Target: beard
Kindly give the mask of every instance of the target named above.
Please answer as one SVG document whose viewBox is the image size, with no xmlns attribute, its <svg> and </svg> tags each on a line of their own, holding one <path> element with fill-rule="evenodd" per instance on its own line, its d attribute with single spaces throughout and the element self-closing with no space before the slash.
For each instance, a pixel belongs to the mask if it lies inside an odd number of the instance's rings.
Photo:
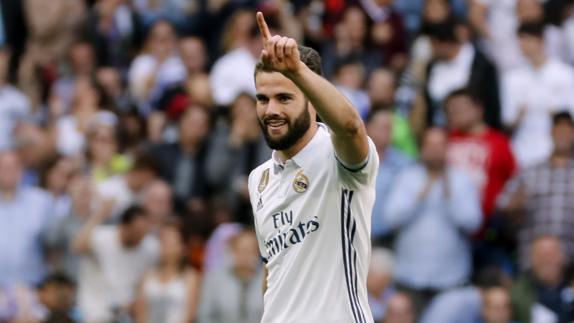
<svg viewBox="0 0 574 323">
<path fill-rule="evenodd" d="M 265 139 L 269 147 L 272 149 L 281 151 L 290 148 L 302 138 L 310 127 L 311 119 L 308 107 L 308 101 L 305 102 L 305 107 L 300 115 L 299 115 L 291 122 L 287 119 L 287 133 L 279 137 L 272 137 L 269 133 L 267 127 L 266 120 L 272 120 L 278 118 L 271 117 L 259 122 L 262 131 Z"/>
</svg>

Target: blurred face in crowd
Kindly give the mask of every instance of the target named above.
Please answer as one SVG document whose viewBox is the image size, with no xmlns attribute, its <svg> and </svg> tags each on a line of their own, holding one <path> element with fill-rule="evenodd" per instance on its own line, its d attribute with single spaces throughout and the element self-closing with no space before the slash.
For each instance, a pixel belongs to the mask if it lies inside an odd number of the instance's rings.
<svg viewBox="0 0 574 323">
<path fill-rule="evenodd" d="M 186 37 L 180 41 L 179 50 L 180 55 L 183 62 L 187 70 L 190 74 L 202 72 L 204 70 L 207 60 L 205 48 L 203 43 L 201 39 L 196 37 Z"/>
<path fill-rule="evenodd" d="M 75 84 L 74 90 L 73 99 L 74 112 L 80 113 L 85 112 L 91 112 L 98 109 L 99 99 L 99 94 L 95 84 L 91 81 L 89 77 L 81 77 L 76 79 Z"/>
<path fill-rule="evenodd" d="M 68 187 L 68 192 L 71 198 L 72 203 L 73 213 L 75 216 L 84 217 L 88 216 L 91 211 L 91 204 L 93 200 L 93 188 L 91 180 L 88 176 L 77 174 L 70 180 Z"/>
<path fill-rule="evenodd" d="M 354 63 L 346 64 L 340 67 L 337 73 L 336 78 L 337 83 L 348 88 L 358 90 L 362 88 L 363 83 L 365 75 L 365 72 L 363 67 L 359 62 Z"/>
<path fill-rule="evenodd" d="M 180 136 L 180 140 L 185 143 L 192 144 L 198 144 L 208 135 L 210 124 L 209 118 L 208 111 L 202 107 L 192 106 L 187 109 L 182 116 L 180 122 L 179 126 Z"/>
<path fill-rule="evenodd" d="M 48 309 L 53 312 L 65 312 L 69 310 L 73 306 L 75 299 L 75 289 L 72 285 L 56 282 L 51 282 L 42 287 L 38 291 L 38 296 L 41 303 Z"/>
<path fill-rule="evenodd" d="M 146 236 L 153 228 L 153 223 L 149 215 L 145 214 L 144 216 L 138 216 L 133 219 L 131 223 L 129 223 L 122 225 L 122 241 L 125 247 L 134 247 L 140 244 L 141 242 Z"/>
<path fill-rule="evenodd" d="M 160 247 L 161 257 L 160 261 L 163 263 L 177 263 L 181 261 L 185 254 L 185 244 L 182 236 L 180 232 L 176 227 L 172 226 L 166 226 L 161 229 L 159 237 L 160 241 Z"/>
<path fill-rule="evenodd" d="M 369 136 L 373 141 L 377 149 L 381 154 L 385 149 L 390 146 L 391 142 L 392 130 L 392 112 L 387 110 L 380 110 L 373 115 L 367 124 L 367 132 Z"/>
<path fill-rule="evenodd" d="M 421 159 L 429 171 L 438 171 L 443 169 L 446 163 L 446 159 L 448 144 L 448 139 L 444 129 L 433 128 L 426 131 L 422 140 Z"/>
<path fill-rule="evenodd" d="M 97 79 L 99 83 L 102 87 L 106 94 L 110 97 L 117 97 L 121 95 L 123 91 L 123 86 L 120 74 L 118 70 L 114 68 L 108 67 L 103 67 L 98 69 L 96 75 L 97 75 Z"/>
<path fill-rule="evenodd" d="M 0 191 L 14 191 L 20 183 L 22 177 L 23 169 L 22 163 L 19 156 L 15 152 L 10 151 L 0 152 Z"/>
<path fill-rule="evenodd" d="M 564 268 L 567 262 L 565 253 L 562 244 L 558 238 L 549 236 L 539 238 L 532 243 L 531 250 L 530 265 L 534 274 L 540 282 L 550 287 L 555 287 L 562 282 Z"/>
<path fill-rule="evenodd" d="M 340 26 L 342 27 L 346 34 L 353 43 L 362 43 L 366 36 L 367 28 L 366 19 L 365 15 L 362 10 L 357 7 L 349 7 L 345 12 Z"/>
<path fill-rule="evenodd" d="M 93 48 L 89 43 L 77 43 L 71 48 L 70 53 L 70 62 L 74 71 L 76 74 L 87 75 L 93 71 L 95 67 L 95 56 Z"/>
<path fill-rule="evenodd" d="M 460 49 L 460 44 L 456 42 L 452 41 L 447 41 L 436 39 L 438 38 L 431 37 L 430 39 L 433 55 L 437 60 L 448 61 L 454 58 L 458 52 L 459 47 Z"/>
<path fill-rule="evenodd" d="M 509 323 L 511 319 L 512 314 L 511 307 L 511 301 L 510 296 L 507 290 L 501 287 L 494 287 L 486 289 L 483 293 L 483 302 L 482 315 L 485 323 Z"/>
<path fill-rule="evenodd" d="M 466 95 L 458 95 L 451 98 L 446 102 L 445 106 L 447 114 L 449 130 L 453 130 L 466 132 L 470 131 L 473 127 L 482 122 L 482 109 L 471 98 Z"/>
<path fill-rule="evenodd" d="M 175 48 L 176 42 L 176 36 L 175 31 L 172 25 L 168 22 L 163 20 L 157 22 L 152 28 L 149 35 L 149 44 L 151 52 L 153 55 L 160 59 L 164 59 L 170 55 L 171 55 Z"/>
<path fill-rule="evenodd" d="M 74 174 L 75 167 L 72 161 L 68 159 L 64 158 L 60 158 L 48 171 L 46 181 L 47 181 L 46 185 L 48 190 L 53 193 L 60 194 L 64 193 L 67 189 L 71 179 Z"/>
<path fill-rule="evenodd" d="M 269 72 L 261 71 L 256 74 L 255 84 L 257 91 L 257 113 L 260 125 L 270 149 L 283 150 L 290 148 L 298 142 L 306 133 L 309 129 L 311 124 L 311 120 L 315 118 L 315 112 L 310 110 L 310 105 L 300 89 L 297 88 L 295 84 L 286 77 L 277 72 Z"/>
<path fill-rule="evenodd" d="M 156 180 L 147 186 L 143 195 L 143 206 L 155 222 L 159 223 L 172 214 L 173 209 L 172 200 L 172 191 L 170 186 L 162 180 Z"/>
<path fill-rule="evenodd" d="M 537 0 L 518 0 L 516 6 L 516 13 L 518 20 L 522 22 L 529 21 L 539 21 L 544 18 L 544 14 L 543 7 L 541 1 Z"/>
<path fill-rule="evenodd" d="M 564 120 L 560 122 L 553 126 L 552 131 L 552 135 L 554 146 L 554 152 L 563 155 L 571 155 L 574 148 L 574 126 L 569 122 Z"/>
<path fill-rule="evenodd" d="M 14 138 L 17 143 L 17 150 L 23 164 L 27 167 L 38 168 L 49 158 L 53 155 L 54 149 L 51 139 L 46 130 L 34 124 L 26 122 L 21 122 L 16 128 L 14 132 Z"/>
<path fill-rule="evenodd" d="M 395 78 L 393 73 L 389 70 L 381 69 L 377 69 L 371 73 L 367 86 L 368 90 L 368 94 L 371 100 L 372 104 L 384 105 L 386 106 L 394 104 L 395 100 Z"/>
<path fill-rule="evenodd" d="M 524 33 L 518 34 L 519 45 L 523 54 L 524 54 L 527 59 L 532 60 L 537 57 L 544 53 L 544 46 L 543 39 L 537 36 Z"/>
<path fill-rule="evenodd" d="M 415 318 L 414 307 L 412 301 L 408 295 L 399 292 L 392 296 L 387 306 L 387 310 L 385 318 L 383 323 L 415 323 Z"/>
<path fill-rule="evenodd" d="M 246 126 L 250 127 L 254 127 L 259 130 L 258 124 L 259 124 L 257 116 L 256 101 L 248 94 L 242 94 L 236 98 L 231 107 L 231 118 L 233 123 L 239 122 Z"/>
<path fill-rule="evenodd" d="M 211 87 L 209 81 L 208 75 L 202 74 L 197 74 L 188 78 L 186 85 L 186 91 L 190 97 L 193 102 L 204 107 L 211 107 L 213 104 L 213 100 Z"/>
<path fill-rule="evenodd" d="M 90 134 L 89 139 L 89 149 L 91 157 L 92 162 L 103 163 L 109 163 L 118 150 L 118 144 L 116 138 L 115 131 L 114 127 L 102 125 L 98 125 Z"/>
<path fill-rule="evenodd" d="M 447 18 L 450 12 L 450 8 L 449 4 L 447 0 L 426 0 L 424 10 L 423 12 L 424 20 L 428 22 L 435 23 L 442 21 Z"/>
<path fill-rule="evenodd" d="M 233 264 L 234 268 L 242 270 L 255 270 L 258 264 L 259 258 L 259 251 L 256 237 L 254 233 L 249 231 L 239 233 L 236 237 L 235 235 L 230 242 Z"/>
</svg>

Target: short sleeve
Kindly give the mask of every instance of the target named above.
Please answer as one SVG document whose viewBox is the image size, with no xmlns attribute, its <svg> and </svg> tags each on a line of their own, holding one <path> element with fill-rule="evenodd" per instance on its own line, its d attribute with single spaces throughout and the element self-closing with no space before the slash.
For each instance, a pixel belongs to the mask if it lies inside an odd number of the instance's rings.
<svg viewBox="0 0 574 323">
<path fill-rule="evenodd" d="M 266 254 L 264 244 L 264 237 L 261 236 L 258 223 L 256 206 L 258 202 L 257 198 L 255 193 L 256 189 L 254 181 L 257 176 L 257 170 L 253 170 L 250 174 L 248 178 L 248 187 L 250 200 L 253 212 L 254 222 L 254 226 L 256 234 L 259 249 L 261 257 L 263 262 L 267 263 Z"/>
<path fill-rule="evenodd" d="M 365 161 L 357 165 L 346 165 L 335 155 L 337 166 L 337 171 L 340 178 L 343 182 L 352 187 L 364 186 L 373 184 L 377 175 L 379 164 L 379 160 L 376 148 L 374 144 L 370 138 L 368 138 L 369 148 L 369 152 Z"/>
</svg>

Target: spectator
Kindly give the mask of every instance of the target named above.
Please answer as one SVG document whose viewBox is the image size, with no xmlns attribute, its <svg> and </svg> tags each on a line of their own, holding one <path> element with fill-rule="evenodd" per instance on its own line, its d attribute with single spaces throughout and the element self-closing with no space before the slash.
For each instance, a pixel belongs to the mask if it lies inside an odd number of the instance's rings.
<svg viewBox="0 0 574 323">
<path fill-rule="evenodd" d="M 519 276 L 512 289 L 512 303 L 516 320 L 523 322 L 541 322 L 537 318 L 540 312 L 544 312 L 543 308 L 550 311 L 556 322 L 571 322 L 574 318 L 574 299 L 565 297 L 568 284 L 565 271 L 568 259 L 562 244 L 557 237 L 547 236 L 540 236 L 532 242 L 530 254 L 528 271 Z"/>
<path fill-rule="evenodd" d="M 401 292 L 399 292 L 392 296 L 388 303 L 385 317 L 382 323 L 412 323 L 416 322 L 416 314 L 415 305 L 413 301 L 409 295 Z"/>
<path fill-rule="evenodd" d="M 377 178 L 375 206 L 374 204 L 371 228 L 372 241 L 378 242 L 384 238 L 385 234 L 389 233 L 388 228 L 383 224 L 385 216 L 384 209 L 386 205 L 397 175 L 411 163 L 410 159 L 391 145 L 391 135 L 393 127 L 392 120 L 392 113 L 388 110 L 375 110 L 370 113 L 366 120 L 367 132 L 369 136 L 373 141 L 379 155 L 379 168 Z"/>
<path fill-rule="evenodd" d="M 151 149 L 151 154 L 158 157 L 159 168 L 161 177 L 169 183 L 173 188 L 176 201 L 176 209 L 181 210 L 193 200 L 202 203 L 202 198 L 205 192 L 204 175 L 206 150 L 205 141 L 209 132 L 210 122 L 210 117 L 208 113 L 203 107 L 193 106 L 186 110 L 179 121 L 179 141 L 175 143 L 157 145 Z"/>
<path fill-rule="evenodd" d="M 335 39 L 327 44 L 322 52 L 324 75 L 328 78 L 333 78 L 337 62 L 348 57 L 353 57 L 358 59 L 364 67 L 367 74 L 380 65 L 380 56 L 371 49 L 367 47 L 368 33 L 367 18 L 364 12 L 360 7 L 350 6 L 345 10 L 342 18 L 335 28 Z"/>
<path fill-rule="evenodd" d="M 41 282 L 37 290 L 37 299 L 38 303 L 37 313 L 39 321 L 44 322 L 60 322 L 65 323 L 78 321 L 79 317 L 77 309 L 75 307 L 75 297 L 76 287 L 73 281 L 64 274 L 56 273 L 49 276 Z"/>
<path fill-rule="evenodd" d="M 188 76 L 192 76 L 205 73 L 206 67 L 208 63 L 208 59 L 205 46 L 203 40 L 197 37 L 183 37 L 179 42 L 179 49 L 182 61 L 185 67 Z M 250 15 L 250 19 L 252 18 Z"/>
<path fill-rule="evenodd" d="M 521 268 L 525 267 L 529 252 L 528 247 L 538 235 L 550 235 L 560 237 L 565 246 L 567 253 L 571 258 L 574 254 L 574 226 L 571 220 L 572 208 L 570 201 L 574 200 L 574 192 L 570 188 L 570 183 L 574 181 L 574 162 L 572 158 L 572 148 L 574 144 L 574 122 L 569 112 L 562 112 L 554 115 L 553 120 L 552 136 L 554 144 L 554 151 L 550 158 L 543 163 L 521 170 L 506 186 L 503 193 L 499 198 L 498 204 L 508 215 L 518 227 L 518 239 Z"/>
<path fill-rule="evenodd" d="M 198 272 L 188 267 L 185 258 L 185 244 L 178 228 L 170 225 L 162 228 L 159 233 L 160 249 L 160 257 L 158 266 L 144 277 L 138 295 L 135 312 L 136 322 L 149 323 L 185 323 L 195 321 L 196 316 L 199 286 Z"/>
<path fill-rule="evenodd" d="M 157 227 L 174 216 L 173 197 L 172 188 L 165 181 L 157 179 L 148 184 L 143 191 L 141 197 L 141 204 Z"/>
<path fill-rule="evenodd" d="M 119 70 L 111 67 L 100 67 L 95 71 L 97 83 L 100 84 L 104 95 L 109 101 L 109 108 L 119 113 L 127 113 L 133 104 L 124 84 L 122 76 Z"/>
<path fill-rule="evenodd" d="M 14 147 L 13 132 L 18 122 L 31 114 L 31 108 L 28 98 L 18 89 L 8 83 L 8 72 L 10 56 L 10 50 L 3 46 L 0 50 L 0 150 L 10 149 Z"/>
<path fill-rule="evenodd" d="M 172 25 L 168 21 L 160 20 L 153 24 L 146 41 L 145 51 L 139 54 L 133 61 L 129 69 L 128 76 L 129 89 L 132 96 L 135 100 L 142 114 L 147 115 L 157 109 L 155 105 L 165 90 L 171 85 L 182 82 L 186 77 L 185 67 L 177 53 L 177 34 Z"/>
<path fill-rule="evenodd" d="M 489 127 L 501 128 L 499 93 L 497 71 L 493 64 L 463 36 L 466 26 L 457 22 L 452 17 L 440 22 L 427 24 L 424 29 L 430 40 L 433 53 L 433 60 L 427 65 L 426 81 L 424 86 L 425 104 L 425 122 L 429 125 L 446 126 L 446 120 L 443 110 L 444 100 L 449 93 L 457 89 L 467 87 L 469 91 L 483 102 L 485 107 L 484 118 Z"/>
<path fill-rule="evenodd" d="M 245 323 L 256 322 L 261 319 L 263 308 L 263 301 L 261 289 L 262 271 L 259 265 L 259 252 L 256 237 L 253 231 L 246 229 L 237 234 L 229 243 L 232 254 L 232 265 L 207 275 L 203 284 L 198 323 L 226 323 L 230 322 Z"/>
<path fill-rule="evenodd" d="M 89 78 L 95 72 L 96 64 L 94 49 L 89 42 L 80 41 L 72 44 L 67 55 L 67 73 L 59 77 L 54 83 L 51 90 L 49 117 L 53 119 L 57 119 L 61 116 L 70 112 L 74 93 L 74 86 L 77 78 Z"/>
<path fill-rule="evenodd" d="M 210 82 L 215 104 L 221 106 L 228 106 L 240 93 L 245 92 L 255 96 L 255 88 L 253 80 L 253 73 L 262 47 L 261 38 L 255 25 L 250 29 L 249 39 L 245 45 L 232 50 L 219 58 L 214 64 L 210 74 Z"/>
<path fill-rule="evenodd" d="M 562 108 L 574 112 L 574 96 L 569 89 L 574 88 L 574 69 L 559 60 L 547 56 L 544 51 L 543 25 L 539 23 L 524 23 L 518 30 L 519 41 L 520 47 L 528 62 L 526 66 L 509 72 L 504 77 L 503 120 L 506 126 L 513 130 L 512 143 L 515 155 L 521 168 L 526 168 L 542 162 L 549 157 L 552 151 L 552 140 L 550 136 L 551 121 L 548 116 Z"/>
<path fill-rule="evenodd" d="M 33 108 L 36 112 L 44 99 L 43 94 L 47 92 L 57 70 L 57 66 L 67 53 L 70 47 L 80 36 L 86 12 L 85 4 L 81 1 L 71 0 L 57 0 L 48 2 L 40 0 L 23 0 L 24 14 L 28 31 L 28 37 L 25 54 L 23 55 L 18 75 L 19 85 L 31 102 Z"/>
<path fill-rule="evenodd" d="M 77 234 L 86 222 L 92 213 L 96 203 L 92 203 L 95 199 L 95 194 L 91 179 L 86 176 L 77 174 L 71 179 L 67 189 L 67 195 L 69 195 L 70 202 L 69 213 L 51 223 L 47 236 L 47 251 L 50 257 L 50 265 L 53 270 L 64 273 L 73 280 L 77 280 L 80 260 L 80 257 L 72 251 L 72 242 Z"/>
<path fill-rule="evenodd" d="M 367 282 L 367 287 L 369 294 L 369 304 L 375 322 L 382 322 L 386 315 L 387 306 L 389 301 L 395 293 L 395 289 L 392 285 L 392 281 L 394 261 L 393 257 L 390 251 L 382 248 L 374 248 L 372 251 L 371 260 Z"/>
<path fill-rule="evenodd" d="M 339 91 L 345 95 L 345 96 L 359 112 L 360 116 L 364 118 L 370 109 L 370 104 L 368 95 L 363 89 L 363 85 L 365 78 L 365 71 L 363 66 L 360 61 L 351 57 L 347 57 L 339 60 L 335 66 L 334 77 L 334 83 Z"/>
<path fill-rule="evenodd" d="M 129 157 L 119 153 L 119 143 L 115 118 L 113 116 L 111 124 L 102 123 L 93 125 L 87 134 L 87 146 L 85 166 L 91 177 L 96 183 L 101 183 L 110 178 L 116 175 L 121 175 L 127 172 L 131 166 L 132 161 Z"/>
<path fill-rule="evenodd" d="M 73 244 L 73 249 L 76 253 L 86 255 L 80 264 L 79 277 L 79 288 L 78 303 L 85 320 L 89 322 L 109 322 L 126 314 L 135 298 L 137 286 L 144 273 L 154 267 L 159 255 L 159 247 L 156 238 L 150 234 L 152 223 L 149 217 L 142 208 L 135 206 L 130 207 L 121 215 L 121 224 L 115 225 L 101 225 L 111 213 L 111 204 L 109 200 L 103 202 L 102 208 L 88 219 L 75 238 Z"/>
<path fill-rule="evenodd" d="M 86 32 L 87 36 L 95 48 L 95 56 L 97 60 L 98 66 L 110 66 L 118 69 L 122 74 L 126 72 L 130 62 L 134 54 L 134 49 L 138 47 L 139 35 L 141 32 L 135 12 L 130 7 L 125 1 L 117 0 L 97 0 L 87 15 Z"/>
<path fill-rule="evenodd" d="M 383 224 L 396 233 L 396 256 L 397 262 L 395 279 L 401 288 L 413 295 L 419 313 L 438 292 L 465 284 L 468 280 L 471 272 L 471 261 L 468 235 L 480 228 L 481 218 L 479 196 L 475 186 L 466 174 L 446 164 L 447 152 L 447 136 L 444 130 L 432 127 L 424 134 L 421 151 L 421 163 L 401 172 L 387 202 Z"/>
<path fill-rule="evenodd" d="M 445 100 L 445 105 L 450 132 L 449 137 L 449 147 L 448 151 L 449 163 L 462 169 L 472 176 L 473 181 L 479 189 L 482 202 L 482 208 L 484 219 L 484 225 L 493 213 L 496 199 L 516 169 L 514 157 L 510 147 L 509 141 L 505 135 L 499 131 L 488 126 L 483 120 L 483 104 L 466 89 L 461 89 L 450 93 Z"/>
<path fill-rule="evenodd" d="M 381 109 L 386 109 L 392 111 L 392 143 L 394 147 L 410 157 L 414 159 L 417 155 L 417 144 L 408 120 L 405 116 L 409 112 L 401 110 L 396 99 L 396 77 L 392 71 L 384 68 L 378 68 L 372 72 L 368 80 L 367 86 L 367 90 L 370 100 L 370 111 Z"/>
<path fill-rule="evenodd" d="M 44 191 L 35 187 L 24 187 L 20 186 L 23 171 L 21 159 L 14 151 L 1 151 L 0 156 L 0 218 L 2 222 L 0 229 L 0 285 L 25 284 L 32 286 L 38 283 L 43 279 L 46 269 L 43 251 L 43 245 L 46 231 L 52 218 L 50 196 Z"/>
<path fill-rule="evenodd" d="M 370 32 L 372 42 L 380 48 L 382 59 L 385 66 L 389 66 L 396 71 L 402 71 L 406 65 L 407 61 L 407 35 L 402 16 L 396 10 L 394 6 L 395 0 L 368 0 L 360 2 L 363 8 L 373 23 Z"/>
<path fill-rule="evenodd" d="M 54 117 L 54 133 L 57 151 L 64 156 L 78 157 L 81 152 L 85 147 L 85 137 L 89 130 L 91 125 L 101 117 L 105 119 L 114 119 L 115 116 L 107 117 L 111 113 L 101 114 L 103 108 L 105 108 L 106 102 L 100 86 L 92 79 L 88 77 L 80 77 L 75 80 L 73 99 L 72 97 L 72 108 L 69 114 L 60 116 L 54 112 L 60 108 L 50 107 Z M 109 120 L 112 123 L 116 120 Z"/>
<path fill-rule="evenodd" d="M 120 214 L 124 212 L 131 204 L 135 203 L 139 194 L 141 194 L 144 188 L 155 179 L 158 173 L 158 163 L 153 157 L 146 155 L 142 155 L 135 160 L 133 165 L 127 173 L 120 175 L 116 175 L 98 184 L 97 187 L 98 199 L 109 200 L 113 201 L 112 219 L 117 220 Z"/>
<path fill-rule="evenodd" d="M 242 93 L 234 101 L 230 108 L 230 124 L 224 124 L 220 123 L 214 131 L 206 165 L 207 178 L 217 193 L 223 195 L 232 209 L 235 210 L 235 220 L 244 223 L 252 223 L 251 207 L 247 187 L 247 179 L 251 170 L 271 156 L 271 151 L 266 144 L 259 123 L 256 112 L 255 99 L 247 93 Z"/>
<path fill-rule="evenodd" d="M 70 206 L 71 202 L 68 193 L 68 187 L 73 176 L 76 171 L 76 168 L 72 160 L 63 157 L 59 157 L 51 161 L 41 179 L 41 185 L 50 195 L 52 202 L 53 221 L 57 221 L 63 217 L 68 215 L 70 211 Z"/>
<path fill-rule="evenodd" d="M 482 321 L 485 323 L 511 323 L 512 316 L 512 312 L 510 294 L 504 287 L 494 287 L 485 290 L 483 293 Z"/>
</svg>

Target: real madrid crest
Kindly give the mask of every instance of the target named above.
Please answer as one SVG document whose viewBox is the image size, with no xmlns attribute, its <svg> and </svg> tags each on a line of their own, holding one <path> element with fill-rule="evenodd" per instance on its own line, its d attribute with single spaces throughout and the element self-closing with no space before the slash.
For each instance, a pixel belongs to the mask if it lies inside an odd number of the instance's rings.
<svg viewBox="0 0 574 323">
<path fill-rule="evenodd" d="M 308 189 L 309 185 L 309 181 L 308 177 L 304 174 L 302 170 L 296 174 L 296 175 L 293 182 L 293 187 L 296 192 L 301 193 L 305 192 Z"/>
<path fill-rule="evenodd" d="M 262 193 L 265 189 L 268 184 L 269 178 L 269 168 L 267 168 L 262 174 L 258 187 L 259 194 L 260 193 Z"/>
</svg>

